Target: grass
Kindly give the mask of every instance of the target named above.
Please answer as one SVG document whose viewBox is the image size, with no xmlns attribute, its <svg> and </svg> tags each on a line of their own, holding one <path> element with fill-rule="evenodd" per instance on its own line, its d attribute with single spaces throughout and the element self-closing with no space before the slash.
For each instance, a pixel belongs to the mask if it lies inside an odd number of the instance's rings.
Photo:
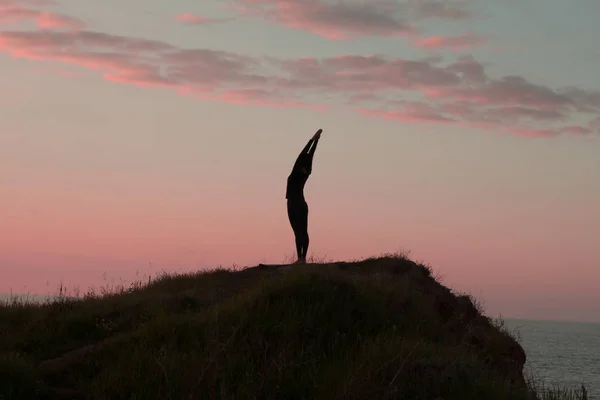
<svg viewBox="0 0 600 400">
<path fill-rule="evenodd" d="M 0 399 L 52 399 L 57 398 L 124 399 L 443 399 L 586 400 L 586 390 L 550 389 L 522 376 L 525 353 L 500 322 L 487 318 L 471 297 L 454 293 L 433 279 L 431 268 L 394 254 L 350 263 L 325 263 L 277 268 L 221 269 L 193 274 L 164 275 L 134 285 L 75 297 L 63 295 L 46 304 L 35 304 L 14 300 L 0 307 Z"/>
</svg>

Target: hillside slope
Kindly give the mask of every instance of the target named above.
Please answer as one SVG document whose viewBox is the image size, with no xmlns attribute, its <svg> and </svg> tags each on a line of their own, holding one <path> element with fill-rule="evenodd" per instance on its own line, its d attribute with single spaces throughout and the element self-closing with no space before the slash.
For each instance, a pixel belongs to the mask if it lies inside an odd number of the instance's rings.
<svg viewBox="0 0 600 400">
<path fill-rule="evenodd" d="M 239 271 L 220 270 L 192 275 L 165 276 L 140 288 L 106 296 L 76 300 L 64 299 L 42 306 L 16 304 L 0 307 L 0 399 L 69 398 L 109 399 L 337 399 L 536 399 L 523 380 L 524 351 L 518 343 L 479 312 L 468 296 L 457 296 L 433 279 L 428 268 L 403 258 L 390 256 L 356 262 L 270 268 L 255 267 Z"/>
</svg>

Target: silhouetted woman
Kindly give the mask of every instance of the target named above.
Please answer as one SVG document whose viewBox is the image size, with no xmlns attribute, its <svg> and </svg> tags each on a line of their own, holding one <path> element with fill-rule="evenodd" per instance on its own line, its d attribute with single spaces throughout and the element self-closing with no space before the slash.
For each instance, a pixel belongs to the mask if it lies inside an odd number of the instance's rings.
<svg viewBox="0 0 600 400">
<path fill-rule="evenodd" d="M 307 144 L 298 157 L 288 178 L 286 193 L 288 217 L 294 233 L 298 259 L 295 263 L 305 263 L 309 244 L 308 225 L 308 206 L 305 200 L 303 191 L 306 182 L 312 171 L 312 164 L 314 154 L 323 129 L 319 129 Z"/>
</svg>

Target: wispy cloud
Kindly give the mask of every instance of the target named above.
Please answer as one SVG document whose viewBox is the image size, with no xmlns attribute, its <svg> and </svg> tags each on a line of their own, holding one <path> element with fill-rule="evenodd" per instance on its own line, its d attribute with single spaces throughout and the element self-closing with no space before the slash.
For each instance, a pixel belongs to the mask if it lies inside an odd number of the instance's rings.
<svg viewBox="0 0 600 400">
<path fill-rule="evenodd" d="M 335 1 L 319 0 L 230 0 L 233 4 L 232 8 L 241 15 L 262 18 L 267 21 L 291 29 L 305 31 L 332 40 L 345 40 L 361 37 L 401 37 L 410 38 L 415 46 L 427 49 L 441 49 L 460 50 L 484 44 L 486 40 L 475 34 L 466 34 L 451 36 L 423 36 L 422 28 L 419 24 L 427 20 L 435 19 L 458 21 L 474 18 L 474 13 L 469 10 L 467 0 L 372 0 L 368 2 L 360 0 L 339 0 Z M 214 21 L 208 17 L 185 13 L 177 17 L 180 22 L 200 25 Z"/>
<path fill-rule="evenodd" d="M 0 6 L 21 6 L 40 7 L 55 6 L 59 3 L 55 0 L 0 0 Z"/>
<path fill-rule="evenodd" d="M 590 121 L 585 129 L 589 129 L 591 132 L 595 132 L 600 133 L 600 116 L 597 117 Z"/>
<path fill-rule="evenodd" d="M 419 38 L 413 41 L 413 45 L 420 48 L 437 50 L 442 49 L 457 51 L 463 51 L 470 48 L 482 46 L 486 43 L 486 39 L 482 36 L 470 33 L 471 34 L 464 34 L 448 36 L 428 36 Z"/>
<path fill-rule="evenodd" d="M 573 125 L 571 126 L 563 126 L 561 129 L 561 133 L 563 133 L 575 135 L 587 135 L 593 133 L 592 129 L 580 126 L 577 126 Z"/>
<path fill-rule="evenodd" d="M 72 33 L 53 31 L 42 31 L 28 32 L 18 31 L 8 32 L 0 32 L 0 48 L 18 57 L 40 60 L 60 61 L 102 71 L 105 78 L 125 83 L 132 83 L 146 86 L 153 85 L 175 87 L 190 85 L 204 86 L 208 88 L 218 84 L 242 84 L 264 83 L 265 77 L 246 72 L 247 67 L 253 63 L 250 58 L 220 51 L 199 49 L 187 50 L 162 42 L 87 31 Z"/>
<path fill-rule="evenodd" d="M 85 25 L 81 20 L 62 14 L 46 11 L 39 10 L 34 7 L 49 6 L 56 4 L 49 0 L 29 0 L 25 1 L 3 0 L 0 3 L 0 25 L 18 25 L 30 21 L 34 21 L 40 29 L 65 29 L 76 30 L 83 29 Z"/>
<path fill-rule="evenodd" d="M 590 132 L 590 128 L 569 123 L 575 117 L 587 114 L 588 118 L 596 118 L 600 113 L 600 100 L 596 93 L 568 88 L 555 89 L 533 83 L 520 76 L 491 77 L 487 74 L 483 65 L 470 56 L 464 56 L 453 62 L 445 63 L 439 57 L 420 60 L 388 59 L 381 57 L 348 55 L 319 60 L 306 58 L 284 61 L 282 66 L 292 78 L 281 84 L 295 90 L 310 89 L 329 93 L 336 92 L 357 97 L 364 96 L 372 102 L 377 94 L 378 108 L 358 108 L 363 114 L 411 122 L 453 123 L 490 129 L 507 129 L 511 132 L 525 136 L 550 136 L 564 132 L 585 134 Z M 405 90 L 421 95 L 422 103 L 409 103 L 397 100 Z"/>
<path fill-rule="evenodd" d="M 175 19 L 180 22 L 187 24 L 196 25 L 208 23 L 214 21 L 214 19 L 210 17 L 207 17 L 202 15 L 191 13 L 181 13 L 176 16 Z"/>
<path fill-rule="evenodd" d="M 238 10 L 245 14 L 262 17 L 269 21 L 294 29 L 304 30 L 334 40 L 347 39 L 359 36 L 400 36 L 412 33 L 416 30 L 408 21 L 399 15 L 401 8 L 398 2 L 385 0 L 375 0 L 368 2 L 349 1 L 341 2 L 327 2 L 319 0 L 237 0 L 239 4 Z"/>
<path fill-rule="evenodd" d="M 362 108 L 357 110 L 359 113 L 370 116 L 386 119 L 391 119 L 411 123 L 427 123 L 440 124 L 455 123 L 457 121 L 438 112 L 434 107 L 420 103 L 408 103 L 408 102 L 402 106 L 398 106 L 397 110 L 389 111 L 384 111 Z"/>
<path fill-rule="evenodd" d="M 224 51 L 182 48 L 165 42 L 83 30 L 73 31 L 40 29 L 31 31 L 17 30 L 0 32 L 0 51 L 31 60 L 62 62 L 100 72 L 105 79 L 122 84 L 166 88 L 208 99 L 240 104 L 250 104 L 283 107 L 301 107 L 323 110 L 330 106 L 344 106 L 368 116 L 414 123 L 451 124 L 476 128 L 502 130 L 525 137 L 549 137 L 561 134 L 586 135 L 600 128 L 600 93 L 576 88 L 554 88 L 537 84 L 519 76 L 494 77 L 488 74 L 484 65 L 471 56 L 462 56 L 449 62 L 438 56 L 414 60 L 379 56 L 342 55 L 318 59 L 305 57 L 292 59 L 257 58 Z M 325 94 L 336 96 L 341 102 L 324 104 L 311 100 Z M 30 19 L 36 19 L 38 14 L 27 14 Z M 416 100 L 406 102 L 407 95 Z"/>
<path fill-rule="evenodd" d="M 460 0 L 447 0 L 443 1 L 431 0 L 372 0 L 368 2 L 357 0 L 334 1 L 316 0 L 233 0 L 236 9 L 244 14 L 263 18 L 268 21 L 293 29 L 303 30 L 333 40 L 341 40 L 364 36 L 377 36 L 388 37 L 416 35 L 420 30 L 417 23 L 429 19 L 456 20 L 464 20 L 472 18 L 473 14 L 468 8 L 468 3 Z"/>
<path fill-rule="evenodd" d="M 198 14 L 192 13 L 181 13 L 175 16 L 175 20 L 179 22 L 187 25 L 198 26 L 231 21 L 236 19 L 238 17 L 216 18 L 210 17 Z"/>
</svg>

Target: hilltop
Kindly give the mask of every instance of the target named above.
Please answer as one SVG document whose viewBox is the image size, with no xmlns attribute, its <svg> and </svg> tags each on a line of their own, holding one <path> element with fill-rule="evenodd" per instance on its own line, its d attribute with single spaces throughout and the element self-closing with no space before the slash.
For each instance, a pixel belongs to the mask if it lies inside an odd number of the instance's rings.
<svg viewBox="0 0 600 400">
<path fill-rule="evenodd" d="M 343 262 L 274 268 L 255 267 L 236 271 L 223 269 L 186 275 L 165 275 L 146 284 L 102 296 L 90 295 L 77 299 L 63 297 L 44 305 L 13 303 L 0 307 L 0 399 L 52 399 L 56 398 L 123 399 L 434 399 L 496 399 L 533 400 L 541 398 L 522 375 L 526 356 L 521 346 L 500 324 L 485 316 L 470 296 L 454 293 L 434 279 L 430 268 L 399 256 L 386 256 L 349 263 Z"/>
</svg>

